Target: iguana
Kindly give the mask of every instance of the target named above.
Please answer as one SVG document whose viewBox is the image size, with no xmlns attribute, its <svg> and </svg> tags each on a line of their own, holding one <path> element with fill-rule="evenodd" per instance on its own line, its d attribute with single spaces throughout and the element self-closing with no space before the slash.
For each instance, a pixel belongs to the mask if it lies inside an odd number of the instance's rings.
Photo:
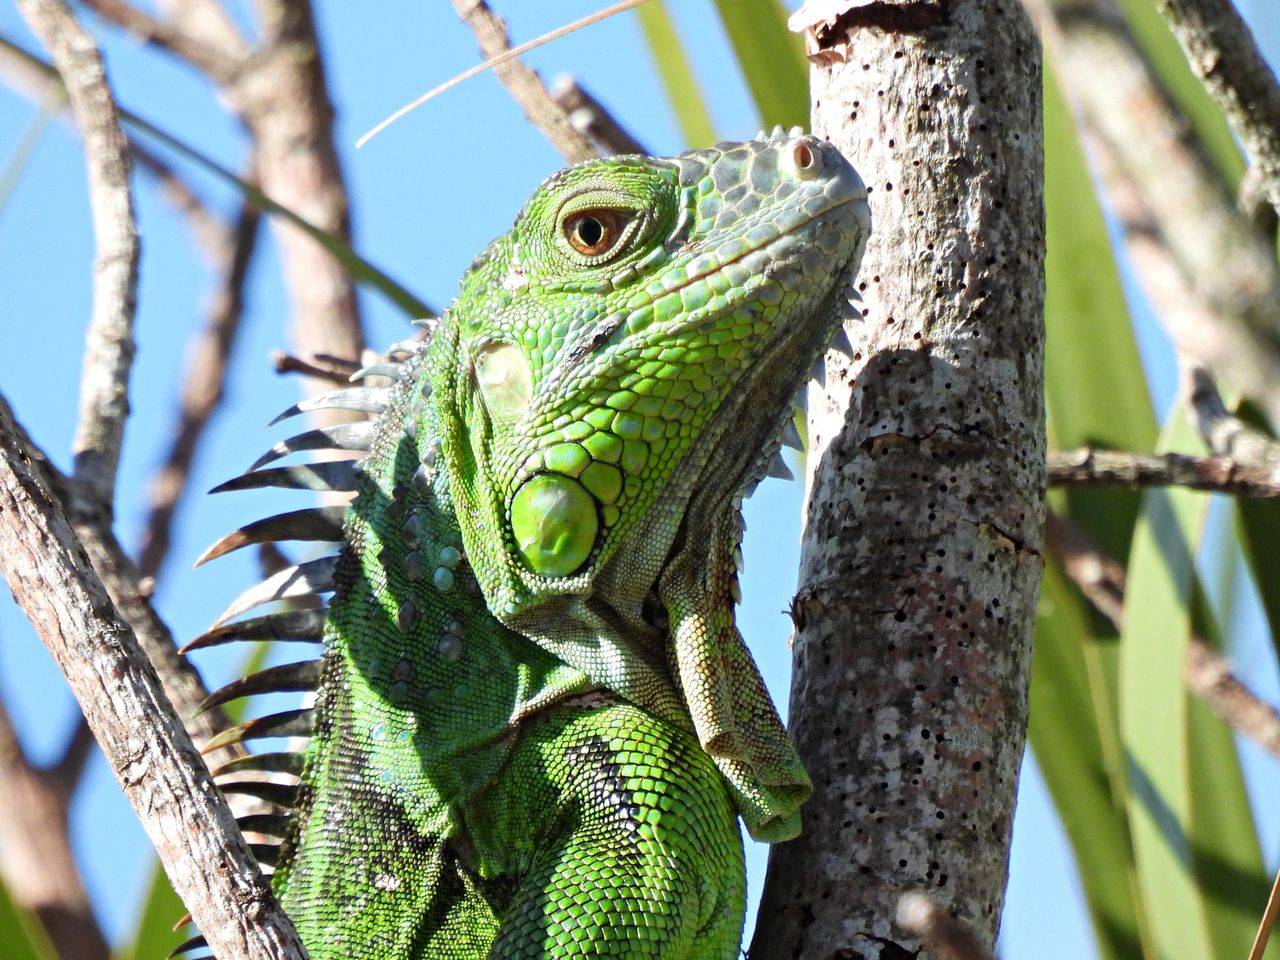
<svg viewBox="0 0 1280 960">
<path fill-rule="evenodd" d="M 337 541 L 338 555 L 293 566 L 243 594 L 191 649 L 244 638 L 323 642 L 322 657 L 260 671 L 209 696 L 208 705 L 267 691 L 315 690 L 314 705 L 252 720 L 227 730 L 205 748 L 263 738 L 310 736 L 305 750 L 244 756 L 215 771 L 223 791 L 255 794 L 275 810 L 242 818 L 243 829 L 281 841 L 253 847 L 314 960 L 516 957 L 733 958 L 739 947 L 746 891 L 738 816 L 754 837 L 773 842 L 793 837 L 810 784 L 735 624 L 742 497 L 775 460 L 797 390 L 853 308 L 848 284 L 870 228 L 866 192 L 857 174 L 829 143 L 780 131 L 669 158 L 626 156 L 587 162 L 555 174 L 535 191 L 510 230 L 477 256 L 428 342 L 406 341 L 356 377 L 389 378 L 392 387 L 355 386 L 301 402 L 280 417 L 328 407 L 369 412 L 375 419 L 312 430 L 278 444 L 222 490 L 272 486 L 355 492 L 350 505 L 309 508 L 248 524 L 212 546 L 200 562 L 248 544 L 279 540 Z M 368 451 L 363 459 L 268 467 L 287 453 L 322 448 Z M 234 619 L 264 603 L 331 592 L 328 606 Z"/>
</svg>

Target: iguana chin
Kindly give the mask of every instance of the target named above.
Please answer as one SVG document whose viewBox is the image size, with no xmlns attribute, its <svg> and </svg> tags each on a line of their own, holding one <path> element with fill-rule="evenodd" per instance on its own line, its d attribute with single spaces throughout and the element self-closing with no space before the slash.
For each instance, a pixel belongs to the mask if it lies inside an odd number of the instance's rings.
<svg viewBox="0 0 1280 960">
<path fill-rule="evenodd" d="M 222 539 L 201 560 L 270 540 L 336 541 L 339 553 L 285 570 L 243 594 L 191 649 L 244 638 L 323 642 L 321 658 L 264 670 L 214 693 L 208 705 L 267 690 L 315 690 L 315 706 L 262 717 L 227 730 L 209 745 L 309 734 L 305 750 L 243 757 L 215 772 L 224 791 L 254 794 L 275 806 L 241 821 L 246 831 L 280 839 L 254 848 L 314 960 L 591 957 L 732 959 L 738 952 L 746 893 L 738 816 L 755 837 L 774 842 L 794 836 L 810 784 L 734 622 L 743 493 L 771 469 L 797 390 L 850 311 L 847 286 L 870 229 L 865 187 L 830 144 L 778 129 L 769 137 L 664 158 L 618 157 L 579 164 L 540 185 L 510 230 L 477 257 L 428 342 L 406 341 L 363 375 L 392 379 L 391 388 L 354 387 L 302 402 L 282 416 L 331 406 L 377 414 L 374 420 L 310 431 L 276 445 L 245 474 L 217 489 L 275 486 L 355 491 L 351 506 L 304 509 L 251 524 Z M 319 448 L 368 450 L 363 460 L 267 467 L 288 453 Z M 260 604 L 333 591 L 328 606 L 235 620 Z"/>
</svg>

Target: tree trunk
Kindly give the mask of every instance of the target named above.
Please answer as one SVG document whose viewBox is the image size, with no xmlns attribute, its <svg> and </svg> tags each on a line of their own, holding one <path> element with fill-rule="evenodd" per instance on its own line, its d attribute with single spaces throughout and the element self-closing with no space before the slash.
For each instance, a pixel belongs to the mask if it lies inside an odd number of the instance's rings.
<svg viewBox="0 0 1280 960">
<path fill-rule="evenodd" d="M 756 960 L 847 957 L 892 959 L 914 957 L 921 944 L 893 925 L 899 895 L 921 888 L 993 943 L 1002 905 L 1013 807 L 1025 735 L 1031 642 L 1040 574 L 1045 470 L 1043 392 L 1043 185 L 1040 46 L 1020 5 L 1012 0 L 884 0 L 824 5 L 832 20 L 795 15 L 809 30 L 815 131 L 845 151 L 869 185 L 873 232 L 856 285 L 865 293 L 864 318 L 849 325 L 854 359 L 830 355 L 826 391 L 810 388 L 810 491 L 795 616 L 791 726 L 816 786 L 799 839 L 773 849 L 751 956 Z"/>
</svg>

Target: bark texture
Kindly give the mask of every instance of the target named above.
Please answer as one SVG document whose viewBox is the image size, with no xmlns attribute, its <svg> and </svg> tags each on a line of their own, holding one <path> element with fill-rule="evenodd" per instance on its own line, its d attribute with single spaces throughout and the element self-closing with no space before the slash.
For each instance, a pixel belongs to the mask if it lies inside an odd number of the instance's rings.
<svg viewBox="0 0 1280 960">
<path fill-rule="evenodd" d="M 215 955 L 226 960 L 306 960 L 305 951 L 253 859 L 227 807 L 164 694 L 156 674 L 139 647 L 132 630 L 116 610 L 60 506 L 42 480 L 39 469 L 5 409 L 0 409 L 0 572 L 67 679 L 127 799 L 138 814 L 175 888 L 206 937 Z"/>
<path fill-rule="evenodd" d="M 850 327 L 854 358 L 828 357 L 827 393 L 810 392 L 811 483 L 795 618 L 791 727 L 816 785 L 800 839 L 773 849 L 752 958 L 897 958 L 937 956 L 893 922 L 899 897 L 910 888 L 923 890 L 990 944 L 997 932 L 1006 874 L 1012 814 L 1025 733 L 1031 641 L 1040 574 L 1044 484 L 1041 60 L 1038 42 L 1020 5 L 1012 0 L 883 0 L 873 3 L 825 3 L 817 16 L 796 15 L 792 25 L 809 27 L 815 131 L 842 148 L 871 189 L 872 235 L 859 275 L 865 317 Z"/>
</svg>

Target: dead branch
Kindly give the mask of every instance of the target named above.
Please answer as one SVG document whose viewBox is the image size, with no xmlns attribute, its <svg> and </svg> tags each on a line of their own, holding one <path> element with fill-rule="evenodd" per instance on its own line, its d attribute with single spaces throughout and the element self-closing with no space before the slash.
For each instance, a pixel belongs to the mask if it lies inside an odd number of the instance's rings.
<svg viewBox="0 0 1280 960">
<path fill-rule="evenodd" d="M 222 399 L 224 379 L 230 354 L 234 346 L 242 315 L 244 287 L 259 234 L 260 212 L 246 200 L 242 205 L 234 231 L 224 230 L 220 258 L 222 280 L 208 311 L 205 327 L 197 335 L 189 353 L 177 428 L 165 461 L 152 479 L 149 492 L 149 511 L 138 553 L 138 572 L 141 577 L 157 577 L 168 551 L 173 517 L 186 488 L 188 476 L 206 426 Z"/>
<path fill-rule="evenodd" d="M 1257 697 L 1232 672 L 1225 658 L 1203 637 L 1194 634 L 1189 640 L 1185 667 L 1187 688 L 1233 729 L 1252 740 L 1274 757 L 1280 758 L 1280 712 Z M 1046 519 L 1046 546 L 1088 601 L 1120 631 L 1123 627 L 1126 577 L 1123 567 L 1096 547 L 1084 532 L 1069 521 L 1050 511 Z"/>
<path fill-rule="evenodd" d="M 305 960 L 305 951 L 243 841 L 232 816 L 180 722 L 130 628 L 110 600 L 58 500 L 41 479 L 40 470 L 6 409 L 0 411 L 0 566 L 16 598 L 67 679 L 117 779 L 156 848 L 172 884 L 189 908 L 215 954 L 225 960 Z"/>
<path fill-rule="evenodd" d="M 1200 457 L 1172 453 L 1151 454 L 1105 451 L 1084 448 L 1078 450 L 1050 453 L 1049 458 L 1049 483 L 1058 486 L 1096 486 L 1135 489 L 1146 487 L 1180 486 L 1192 489 L 1266 499 L 1280 498 L 1280 478 L 1274 469 L 1243 464 L 1229 457 L 1214 456 Z"/>
<path fill-rule="evenodd" d="M 1082 136 L 1099 166 L 1105 195 L 1122 223 L 1126 248 L 1160 319 L 1182 351 L 1208 365 L 1223 382 L 1232 384 L 1264 404 L 1270 417 L 1280 418 L 1280 274 L 1270 245 L 1237 208 L 1220 177 L 1155 76 L 1111 0 L 1024 0 L 1041 18 L 1046 50 L 1066 80 L 1069 93 L 1078 101 L 1077 120 Z"/>
<path fill-rule="evenodd" d="M 516 59 L 493 67 L 495 73 L 524 112 L 527 119 L 536 126 L 570 164 L 597 157 L 599 152 L 589 137 L 574 126 L 567 111 L 553 97 L 536 71 Z M 459 16 L 474 31 L 483 56 L 493 58 L 510 50 L 511 46 L 505 22 L 493 12 L 484 0 L 454 0 L 453 5 Z"/>
<path fill-rule="evenodd" d="M 928 895 L 919 891 L 903 893 L 898 902 L 896 920 L 897 924 L 914 936 L 926 941 L 940 960 L 991 960 L 992 955 L 982 944 L 970 926 L 952 915 Z"/>
<path fill-rule="evenodd" d="M 1240 463 L 1259 468 L 1266 468 L 1280 476 L 1280 444 L 1261 431 L 1245 423 L 1228 412 L 1210 372 L 1202 366 L 1183 363 L 1183 377 L 1193 420 L 1206 445 L 1216 455 L 1230 458 Z"/>
<path fill-rule="evenodd" d="M 1164 15 L 1195 73 L 1223 109 L 1232 127 L 1265 179 L 1267 194 L 1273 207 L 1280 213 L 1280 87 L 1273 72 L 1262 55 L 1251 32 L 1230 0 L 1157 0 L 1157 6 Z"/>
<path fill-rule="evenodd" d="M 162 20 L 130 4 L 116 0 L 80 0 L 84 5 L 105 19 L 121 27 L 141 41 L 165 50 L 195 66 L 220 82 L 232 81 L 241 65 L 240 58 L 228 55 L 201 35 L 192 33 L 170 20 Z"/>
<path fill-rule="evenodd" d="M 647 154 L 648 150 L 627 131 L 605 107 L 571 77 L 563 76 L 556 80 L 551 91 L 552 97 L 574 127 L 597 144 L 600 154 L 608 155 Z"/>
<path fill-rule="evenodd" d="M 121 131 L 117 110 L 97 48 L 62 0 L 19 0 L 19 10 L 48 50 L 68 92 L 73 116 L 83 135 L 96 247 L 92 317 L 87 332 L 81 387 L 80 416 L 74 441 L 76 482 L 83 487 L 84 496 L 111 505 L 128 407 L 127 384 L 134 354 L 133 321 L 136 304 L 137 270 L 140 252 L 129 182 L 130 167 L 126 141 Z"/>
</svg>

